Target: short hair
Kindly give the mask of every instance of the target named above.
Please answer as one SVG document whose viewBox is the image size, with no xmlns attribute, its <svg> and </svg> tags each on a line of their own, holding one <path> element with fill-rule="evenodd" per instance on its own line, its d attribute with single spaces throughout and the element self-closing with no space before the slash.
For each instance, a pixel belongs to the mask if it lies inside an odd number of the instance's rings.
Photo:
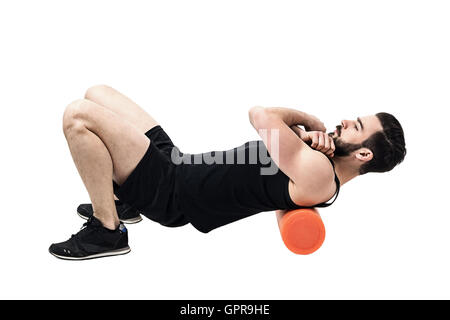
<svg viewBox="0 0 450 320">
<path fill-rule="evenodd" d="M 406 155 L 406 149 L 403 129 L 398 120 L 392 115 L 388 113 L 382 112 L 376 114 L 377 118 L 380 120 L 383 130 L 373 134 L 362 143 L 362 147 L 370 149 L 373 153 L 373 158 L 368 162 L 362 165 L 359 170 L 359 174 L 362 175 L 371 172 L 386 172 L 391 170 L 403 161 Z"/>
</svg>

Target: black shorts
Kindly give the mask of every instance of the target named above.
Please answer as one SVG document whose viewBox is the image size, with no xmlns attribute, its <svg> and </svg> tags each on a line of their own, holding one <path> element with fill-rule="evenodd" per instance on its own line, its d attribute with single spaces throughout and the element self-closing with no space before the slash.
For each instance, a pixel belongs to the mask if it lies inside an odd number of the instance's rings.
<svg viewBox="0 0 450 320">
<path fill-rule="evenodd" d="M 119 185 L 113 181 L 114 193 L 121 201 L 130 205 L 140 211 L 144 216 L 165 226 L 170 227 L 175 227 L 182 226 L 188 223 L 187 219 L 182 213 L 178 205 L 178 191 L 175 176 L 176 166 L 171 160 L 170 156 L 174 145 L 169 137 L 159 124 L 144 134 L 151 140 L 149 147 L 137 166 L 122 185 Z"/>
</svg>

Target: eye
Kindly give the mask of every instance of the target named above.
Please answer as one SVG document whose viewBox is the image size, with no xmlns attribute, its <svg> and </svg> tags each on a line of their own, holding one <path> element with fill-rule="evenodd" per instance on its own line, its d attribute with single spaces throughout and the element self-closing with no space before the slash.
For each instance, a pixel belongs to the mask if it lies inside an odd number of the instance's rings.
<svg viewBox="0 0 450 320">
<path fill-rule="evenodd" d="M 358 129 L 357 125 L 355 125 L 355 128 L 358 132 Z"/>
</svg>

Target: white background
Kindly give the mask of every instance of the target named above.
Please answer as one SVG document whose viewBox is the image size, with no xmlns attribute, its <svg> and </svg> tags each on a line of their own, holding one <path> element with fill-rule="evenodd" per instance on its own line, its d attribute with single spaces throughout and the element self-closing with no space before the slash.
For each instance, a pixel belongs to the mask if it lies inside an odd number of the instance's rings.
<svg viewBox="0 0 450 320">
<path fill-rule="evenodd" d="M 0 2 L 1 213 L 0 298 L 247 299 L 448 299 L 450 282 L 448 184 L 448 120 L 450 101 L 450 4 L 446 1 L 227 1 L 4 1 Z M 326 239 L 321 249 L 309 256 L 295 256 L 283 246 L 273 211 L 259 214 L 203 235 L 190 226 L 170 230 L 148 220 L 129 227 L 132 252 L 125 256 L 81 262 L 69 262 L 56 259 L 47 252 L 50 243 L 65 240 L 84 223 L 75 213 L 76 205 L 90 201 L 71 159 L 61 128 L 63 110 L 68 103 L 82 97 L 87 87 L 102 83 L 112 86 L 129 96 L 154 116 L 182 150 L 190 153 L 229 149 L 259 137 L 248 121 L 248 109 L 255 105 L 292 107 L 317 115 L 331 130 L 343 120 L 385 111 L 397 116 L 404 128 L 408 153 L 404 162 L 390 173 L 366 175 L 345 184 L 335 205 L 320 211 L 327 229 Z"/>
</svg>

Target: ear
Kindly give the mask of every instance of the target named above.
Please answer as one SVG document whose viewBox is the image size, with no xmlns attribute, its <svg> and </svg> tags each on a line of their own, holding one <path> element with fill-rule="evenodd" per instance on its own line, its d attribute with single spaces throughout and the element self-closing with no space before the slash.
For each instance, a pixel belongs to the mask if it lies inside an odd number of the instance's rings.
<svg viewBox="0 0 450 320">
<path fill-rule="evenodd" d="M 355 157 L 359 160 L 365 162 L 372 160 L 373 156 L 373 154 L 371 150 L 367 148 L 361 148 L 355 152 Z"/>
</svg>

